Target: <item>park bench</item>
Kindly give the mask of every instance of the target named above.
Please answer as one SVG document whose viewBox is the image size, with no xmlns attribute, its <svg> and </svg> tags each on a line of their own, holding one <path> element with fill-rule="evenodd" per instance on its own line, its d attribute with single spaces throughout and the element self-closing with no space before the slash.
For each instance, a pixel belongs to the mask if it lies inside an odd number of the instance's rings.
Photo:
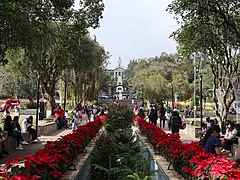
<svg viewBox="0 0 240 180">
<path fill-rule="evenodd" d="M 6 147 L 5 147 L 7 151 L 16 149 L 16 139 L 10 136 L 9 138 L 8 136 L 8 132 L 6 131 L 1 132 L 3 133 L 3 135 L 6 139 Z M 31 136 L 29 132 L 26 132 L 22 133 L 22 135 L 23 139 L 29 143 L 30 143 L 31 140 Z"/>
<path fill-rule="evenodd" d="M 46 135 L 57 130 L 57 127 L 56 122 L 51 122 L 41 125 L 38 126 L 38 136 L 45 135 Z M 16 139 L 12 137 L 8 137 L 8 133 L 7 131 L 3 131 L 2 133 L 3 135 L 6 139 L 6 149 L 7 151 L 12 150 L 14 150 L 16 147 Z M 23 139 L 29 143 L 31 143 L 32 138 L 30 133 L 28 132 L 22 132 L 22 135 Z"/>
</svg>

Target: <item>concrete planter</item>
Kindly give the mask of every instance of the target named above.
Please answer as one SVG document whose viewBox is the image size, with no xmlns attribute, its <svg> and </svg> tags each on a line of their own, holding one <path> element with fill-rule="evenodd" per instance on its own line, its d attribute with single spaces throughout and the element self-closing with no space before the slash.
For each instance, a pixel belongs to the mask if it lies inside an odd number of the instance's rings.
<svg viewBox="0 0 240 180">
<path fill-rule="evenodd" d="M 57 126 L 56 122 L 50 122 L 42 125 L 38 125 L 38 135 L 45 135 L 49 134 L 49 133 L 57 130 Z"/>
<path fill-rule="evenodd" d="M 199 138 L 198 132 L 202 129 L 201 128 L 196 126 L 188 125 L 187 123 L 185 130 L 184 128 L 184 133 L 185 133 L 191 137 L 195 138 Z"/>
</svg>

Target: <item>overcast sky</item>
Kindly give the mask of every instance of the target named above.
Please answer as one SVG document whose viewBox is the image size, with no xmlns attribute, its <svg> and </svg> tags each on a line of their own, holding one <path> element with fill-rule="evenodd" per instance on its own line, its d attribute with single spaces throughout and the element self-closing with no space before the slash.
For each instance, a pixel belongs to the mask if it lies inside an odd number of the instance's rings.
<svg viewBox="0 0 240 180">
<path fill-rule="evenodd" d="M 105 5 L 105 9 L 103 14 L 103 18 L 100 22 L 100 28 L 94 30 L 90 30 L 91 35 L 96 35 L 98 41 L 111 55 L 109 68 L 116 68 L 118 58 L 121 57 L 125 69 L 130 60 L 135 59 L 158 56 L 163 52 L 170 53 L 176 53 L 176 44 L 173 39 L 169 38 L 170 34 L 178 28 L 178 26 L 172 15 L 166 11 L 167 5 L 171 3 L 171 0 L 104 0 Z"/>
</svg>

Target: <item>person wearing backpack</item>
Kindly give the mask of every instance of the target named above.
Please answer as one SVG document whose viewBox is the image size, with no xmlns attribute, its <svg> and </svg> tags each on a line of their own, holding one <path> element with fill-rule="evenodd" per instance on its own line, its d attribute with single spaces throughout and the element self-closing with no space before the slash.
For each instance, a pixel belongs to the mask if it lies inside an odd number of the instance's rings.
<svg viewBox="0 0 240 180">
<path fill-rule="evenodd" d="M 170 123 L 172 134 L 177 133 L 179 133 L 179 130 L 182 124 L 182 120 L 181 117 L 180 117 L 177 109 L 174 109 L 172 113 L 172 116 L 170 118 Z"/>
<path fill-rule="evenodd" d="M 157 119 L 158 119 L 156 107 L 154 106 L 153 106 L 150 111 L 149 118 L 149 119 L 152 124 L 156 126 L 157 124 Z"/>
</svg>

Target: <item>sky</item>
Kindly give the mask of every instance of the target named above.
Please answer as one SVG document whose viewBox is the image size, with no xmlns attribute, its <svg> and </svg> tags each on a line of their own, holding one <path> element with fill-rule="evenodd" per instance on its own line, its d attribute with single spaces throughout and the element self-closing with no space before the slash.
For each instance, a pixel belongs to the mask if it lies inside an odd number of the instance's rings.
<svg viewBox="0 0 240 180">
<path fill-rule="evenodd" d="M 179 27 L 171 14 L 165 10 L 170 3 L 173 0 L 104 0 L 105 8 L 103 15 L 103 19 L 100 20 L 100 28 L 94 30 L 90 29 L 91 36 L 95 35 L 98 41 L 111 55 L 109 62 L 108 69 L 114 69 L 120 56 L 122 60 L 122 65 L 126 68 L 130 60 L 142 58 L 146 58 L 158 56 L 163 52 L 170 53 L 176 53 L 176 42 L 169 37 L 173 31 L 177 30 Z"/>
</svg>

